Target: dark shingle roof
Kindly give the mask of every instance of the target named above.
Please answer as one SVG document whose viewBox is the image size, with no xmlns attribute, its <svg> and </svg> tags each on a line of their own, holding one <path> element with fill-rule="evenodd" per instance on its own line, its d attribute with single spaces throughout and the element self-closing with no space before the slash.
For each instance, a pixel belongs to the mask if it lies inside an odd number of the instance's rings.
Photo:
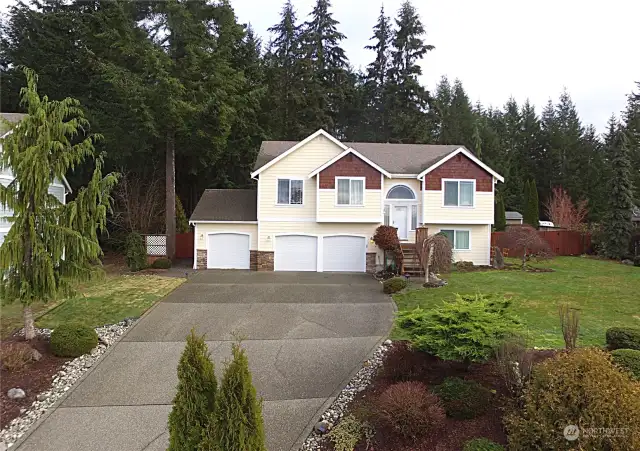
<svg viewBox="0 0 640 451">
<path fill-rule="evenodd" d="M 257 191 L 252 189 L 206 189 L 200 199 L 190 218 L 190 221 L 257 221 Z"/>
<path fill-rule="evenodd" d="M 387 171 L 394 174 L 418 174 L 444 157 L 462 146 L 458 145 L 399 144 L 381 143 L 346 142 L 342 143 L 354 149 Z M 294 141 L 263 141 L 253 170 L 257 170 L 298 143 Z"/>
</svg>

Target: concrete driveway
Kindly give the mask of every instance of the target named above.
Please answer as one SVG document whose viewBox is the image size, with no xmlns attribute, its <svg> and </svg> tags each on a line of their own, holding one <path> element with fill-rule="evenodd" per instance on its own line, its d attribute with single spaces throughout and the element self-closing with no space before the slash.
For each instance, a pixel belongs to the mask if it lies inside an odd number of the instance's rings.
<svg viewBox="0 0 640 451">
<path fill-rule="evenodd" d="M 68 450 L 133 451 L 166 450 L 168 444 L 167 419 L 177 383 L 176 369 L 185 338 L 192 327 L 205 334 L 219 378 L 230 353 L 234 333 L 243 336 L 256 388 L 264 400 L 264 415 L 268 449 L 274 451 L 297 449 L 317 420 L 368 355 L 391 329 L 394 308 L 388 297 L 382 294 L 380 284 L 366 274 L 290 273 L 271 273 L 204 271 L 195 274 L 148 313 L 106 356 L 68 396 L 27 438 L 19 447 L 20 451 Z"/>
</svg>

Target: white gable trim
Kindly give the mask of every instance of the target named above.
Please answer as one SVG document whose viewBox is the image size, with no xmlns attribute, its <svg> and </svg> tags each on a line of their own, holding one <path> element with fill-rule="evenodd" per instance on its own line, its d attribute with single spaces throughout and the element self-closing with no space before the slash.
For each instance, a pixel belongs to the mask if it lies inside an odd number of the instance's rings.
<svg viewBox="0 0 640 451">
<path fill-rule="evenodd" d="M 327 132 L 322 129 L 320 129 L 314 133 L 298 143 L 272 160 L 267 163 L 255 171 L 251 173 L 251 177 L 253 178 L 259 174 L 298 149 L 317 137 L 321 135 L 325 137 L 338 146 L 344 150 L 350 149 L 349 148 Z"/>
<path fill-rule="evenodd" d="M 391 177 L 391 174 L 352 148 L 348 148 L 343 152 L 341 153 L 310 173 L 307 178 L 311 178 L 316 175 L 342 158 L 350 153 L 354 154 L 359 158 L 382 174 L 389 178 Z"/>
<path fill-rule="evenodd" d="M 457 155 L 461 153 L 470 159 L 475 163 L 494 177 L 501 182 L 504 182 L 504 178 L 481 161 L 465 148 L 461 147 L 456 150 L 445 157 L 419 174 L 417 178 L 422 180 L 425 176 L 427 174 L 448 161 Z"/>
</svg>

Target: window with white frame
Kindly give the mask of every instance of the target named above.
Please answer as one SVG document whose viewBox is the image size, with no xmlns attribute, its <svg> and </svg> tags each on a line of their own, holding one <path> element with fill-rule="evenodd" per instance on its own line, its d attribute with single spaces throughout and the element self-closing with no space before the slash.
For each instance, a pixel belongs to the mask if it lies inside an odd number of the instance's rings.
<svg viewBox="0 0 640 451">
<path fill-rule="evenodd" d="M 301 179 L 278 179 L 277 196 L 277 205 L 303 205 L 303 185 L 304 181 Z"/>
<path fill-rule="evenodd" d="M 337 196 L 337 205 L 347 205 L 362 206 L 364 203 L 364 190 L 365 182 L 364 178 L 336 178 Z"/>
<path fill-rule="evenodd" d="M 475 182 L 473 181 L 457 180 L 444 180 L 444 206 L 469 207 L 474 207 L 474 190 Z"/>
<path fill-rule="evenodd" d="M 440 230 L 440 233 L 443 233 L 450 241 L 453 245 L 454 250 L 470 250 L 470 231 L 468 230 L 442 229 L 444 230 Z"/>
</svg>

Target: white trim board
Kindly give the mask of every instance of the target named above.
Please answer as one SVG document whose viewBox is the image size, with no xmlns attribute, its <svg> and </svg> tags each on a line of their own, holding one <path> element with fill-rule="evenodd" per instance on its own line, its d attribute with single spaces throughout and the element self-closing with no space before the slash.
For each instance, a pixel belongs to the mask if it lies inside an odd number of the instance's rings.
<svg viewBox="0 0 640 451">
<path fill-rule="evenodd" d="M 212 220 L 194 220 L 189 222 L 190 225 L 197 225 L 198 223 L 203 224 L 254 224 L 258 225 L 258 221 L 232 221 Z"/>
<path fill-rule="evenodd" d="M 501 182 L 504 182 L 504 178 L 481 161 L 465 148 L 460 147 L 433 165 L 429 167 L 423 171 L 418 175 L 418 179 L 423 179 L 425 175 L 442 165 L 456 156 L 461 153 L 467 157 L 483 169 L 494 177 Z"/>
<path fill-rule="evenodd" d="M 387 177 L 391 178 L 391 174 L 352 148 L 347 148 L 346 150 L 328 161 L 313 171 L 308 175 L 308 178 L 311 178 L 319 173 L 339 160 L 345 156 L 351 153 L 353 154 L 362 160 L 367 164 L 375 169 L 379 172 Z"/>
<path fill-rule="evenodd" d="M 323 129 L 319 129 L 319 130 L 312 134 L 289 149 L 267 163 L 255 171 L 250 174 L 252 179 L 253 178 L 258 175 L 262 172 L 275 164 L 287 156 L 317 137 L 321 135 L 325 137 L 338 146 L 344 150 L 350 149 L 349 148 Z"/>
</svg>

